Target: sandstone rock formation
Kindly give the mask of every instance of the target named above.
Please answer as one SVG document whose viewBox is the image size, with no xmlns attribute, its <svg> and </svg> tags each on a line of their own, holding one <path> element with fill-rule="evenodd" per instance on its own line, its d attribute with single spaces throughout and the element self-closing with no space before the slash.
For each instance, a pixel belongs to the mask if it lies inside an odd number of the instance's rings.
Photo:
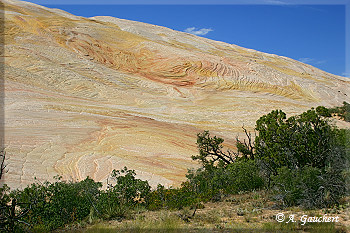
<svg viewBox="0 0 350 233">
<path fill-rule="evenodd" d="M 35 177 L 39 180 L 51 180 L 54 175 L 62 175 L 64 179 L 82 179 L 89 176 L 99 181 L 105 181 L 111 171 L 125 166 L 136 171 L 141 178 L 150 180 L 151 184 L 178 185 L 184 178 L 188 168 L 197 166 L 191 159 L 191 155 L 197 154 L 196 133 L 206 130 L 225 138 L 228 144 L 240 133 L 243 125 L 251 131 L 258 118 L 274 109 L 282 109 L 289 114 L 296 114 L 318 105 L 332 106 L 339 105 L 344 101 L 350 102 L 350 79 L 333 75 L 289 58 L 265 53 L 176 31 L 159 26 L 109 17 L 84 18 L 75 16 L 57 9 L 50 9 L 33 4 L 14 0 L 4 0 L 5 10 L 5 36 L 1 42 L 5 47 L 5 82 L 5 142 L 7 153 L 8 172 L 4 181 L 14 188 L 21 187 L 33 182 Z"/>
</svg>

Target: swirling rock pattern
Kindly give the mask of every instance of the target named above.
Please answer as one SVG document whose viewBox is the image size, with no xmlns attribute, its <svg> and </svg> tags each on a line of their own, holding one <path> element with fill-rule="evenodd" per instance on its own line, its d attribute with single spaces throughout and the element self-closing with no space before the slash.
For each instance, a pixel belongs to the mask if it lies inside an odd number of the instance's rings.
<svg viewBox="0 0 350 233">
<path fill-rule="evenodd" d="M 330 74 L 313 67 L 288 58 L 264 53 L 221 42 L 211 40 L 153 25 L 109 17 L 82 18 L 56 9 L 50 9 L 29 3 L 12 0 L 1 1 L 5 4 L 5 36 L 1 42 L 5 47 L 5 65 L 5 140 L 8 157 L 8 172 L 5 176 L 5 182 L 16 188 L 32 183 L 35 177 L 39 180 L 51 179 L 58 174 L 65 179 L 81 180 L 88 176 L 104 183 L 112 170 L 126 166 L 137 171 L 140 177 L 148 180 L 153 184 L 177 185 L 184 180 L 187 168 L 198 166 L 189 158 L 196 153 L 196 134 L 206 129 L 226 139 L 229 145 L 232 139 L 241 132 L 242 124 L 251 131 L 258 117 L 275 109 L 282 109 L 289 114 L 299 113 L 311 107 L 320 105 L 331 106 L 338 105 L 345 101 L 349 101 L 350 83 L 348 79 Z"/>
</svg>

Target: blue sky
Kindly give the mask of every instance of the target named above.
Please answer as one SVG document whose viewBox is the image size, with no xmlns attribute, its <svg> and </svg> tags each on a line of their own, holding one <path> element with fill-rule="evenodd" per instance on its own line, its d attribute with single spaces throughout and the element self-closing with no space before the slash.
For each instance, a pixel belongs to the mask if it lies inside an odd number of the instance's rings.
<svg viewBox="0 0 350 233">
<path fill-rule="evenodd" d="M 193 33 L 211 39 L 225 42 L 260 51 L 288 57 L 304 62 L 331 73 L 345 76 L 345 4 L 331 5 L 293 5 L 277 0 L 262 0 L 268 5 L 251 4 L 247 5 L 237 4 L 204 5 L 204 0 L 202 4 L 182 5 L 155 5 L 151 4 L 141 5 L 135 0 L 133 5 L 117 4 L 113 5 L 108 4 L 108 0 L 103 4 L 99 1 L 86 0 L 83 4 L 77 4 L 73 1 L 68 2 L 60 1 L 60 5 L 49 4 L 53 1 L 45 1 L 45 3 L 38 1 L 32 1 L 51 8 L 58 8 L 80 16 L 88 17 L 104 15 L 133 20 L 168 27 L 175 30 Z M 91 5 L 95 3 L 100 5 Z"/>
</svg>

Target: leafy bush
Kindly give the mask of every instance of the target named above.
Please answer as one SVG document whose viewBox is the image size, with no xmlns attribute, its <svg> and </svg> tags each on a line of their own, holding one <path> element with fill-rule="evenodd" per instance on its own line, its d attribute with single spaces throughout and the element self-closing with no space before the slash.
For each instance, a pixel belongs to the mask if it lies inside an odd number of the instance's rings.
<svg viewBox="0 0 350 233">
<path fill-rule="evenodd" d="M 129 170 L 125 167 L 121 170 L 113 170 L 111 176 L 116 182 L 115 184 L 108 187 L 108 190 L 112 190 L 113 192 L 117 192 L 119 196 L 119 200 L 121 203 L 132 207 L 139 204 L 145 203 L 145 198 L 147 198 L 151 188 L 148 181 L 144 181 L 140 179 L 136 179 L 136 174 L 134 170 Z"/>
<path fill-rule="evenodd" d="M 326 117 L 330 117 L 332 116 L 331 113 L 330 109 L 327 108 L 323 106 L 319 106 L 316 108 L 316 112 L 321 116 Z"/>
<path fill-rule="evenodd" d="M 298 116 L 293 116 L 287 119 L 285 113 L 279 110 L 274 111 L 261 117 L 257 122 L 256 130 L 260 133 L 255 139 L 256 157 L 264 164 L 268 174 L 277 175 L 277 170 L 282 167 L 286 166 L 291 169 L 295 169 L 307 166 L 322 168 L 326 167 L 326 162 L 332 151 L 332 144 L 331 139 L 334 134 L 336 129 L 329 125 L 328 121 L 319 115 L 313 109 L 305 112 Z"/>
<path fill-rule="evenodd" d="M 12 206 L 10 205 L 11 201 L 11 199 L 9 195 L 10 189 L 5 183 L 1 188 L 0 186 L 0 232 L 5 231 L 5 232 L 8 231 L 9 232 L 14 231 L 16 226 L 15 223 L 14 219 L 12 219 L 11 212 Z"/>
<path fill-rule="evenodd" d="M 155 190 L 151 191 L 148 197 L 147 202 L 147 208 L 150 210 L 158 210 L 167 206 L 166 203 L 166 197 L 165 188 L 163 185 L 159 184 Z"/>
<path fill-rule="evenodd" d="M 201 168 L 197 170 L 189 170 L 186 176 L 189 182 L 193 187 L 194 192 L 199 196 L 201 200 L 207 201 L 212 200 L 220 200 L 223 193 L 223 187 L 226 187 L 228 181 L 224 179 L 224 171 L 227 170 L 223 167 L 208 167 L 206 168 Z"/>
<path fill-rule="evenodd" d="M 279 196 L 285 205 L 302 205 L 308 207 L 316 207 L 327 206 L 338 203 L 340 198 L 346 193 L 345 185 L 350 183 L 350 178 L 346 181 L 345 176 L 346 172 L 350 174 L 350 170 L 345 166 L 349 164 L 349 131 L 341 130 L 330 124 L 329 118 L 332 111 L 324 107 L 320 106 L 315 109 L 309 110 L 299 115 L 287 118 L 285 113 L 279 109 L 259 118 L 256 123 L 257 136 L 254 143 L 251 143 L 251 135 L 245 131 L 249 143 L 236 140 L 237 152 L 224 152 L 222 144 L 224 140 L 216 136 L 211 137 L 207 130 L 197 136 L 197 143 L 200 154 L 191 158 L 200 162 L 203 167 L 195 171 L 190 171 L 187 176 L 196 193 L 204 200 L 220 199 L 223 194 L 234 193 L 260 188 L 264 185 L 259 170 L 266 177 L 267 187 L 271 187 L 271 177 L 275 190 L 279 191 Z M 339 112 L 346 114 L 348 105 L 344 104 Z M 242 153 L 241 158 L 238 153 Z"/>
<path fill-rule="evenodd" d="M 29 223 L 34 229 L 46 231 L 52 230 L 74 222 L 85 220 L 93 215 L 106 219 L 118 217 L 124 217 L 133 209 L 140 205 L 146 205 L 147 200 L 150 191 L 150 187 L 147 181 L 143 181 L 135 178 L 136 174 L 134 170 L 128 170 L 126 167 L 121 170 L 113 171 L 111 175 L 116 184 L 109 184 L 107 190 L 101 191 L 102 184 L 89 178 L 79 182 L 71 182 L 61 181 L 60 177 L 53 183 L 47 182 L 40 184 L 35 183 L 22 190 L 15 190 L 9 194 L 9 189 L 5 185 L 0 190 L 0 200 L 3 207 L 12 200 L 17 200 L 17 205 L 16 209 L 19 213 L 25 209 L 26 214 L 21 217 L 21 222 Z M 4 216 L 3 208 L 1 208 L 0 217 Z"/>
<path fill-rule="evenodd" d="M 197 146 L 199 151 L 199 155 L 193 156 L 192 157 L 193 160 L 198 160 L 201 164 L 203 168 L 212 167 L 217 166 L 222 167 L 235 161 L 235 154 L 233 154 L 229 151 L 226 152 L 228 153 L 223 152 L 223 146 L 222 144 L 225 140 L 221 138 L 216 136 L 211 137 L 209 131 L 205 131 L 197 134 Z"/>
<path fill-rule="evenodd" d="M 350 122 L 350 104 L 344 101 L 343 104 L 343 106 L 339 107 L 331 108 L 327 110 L 331 113 L 339 117 L 345 121 Z"/>
<path fill-rule="evenodd" d="M 346 192 L 349 196 L 350 194 L 350 129 L 346 129 L 348 130 L 344 130 L 344 136 L 345 142 L 344 141 L 345 152 L 345 163 L 343 163 L 343 165 L 345 168 L 343 171 L 345 179 L 346 184 L 345 187 L 347 188 Z"/>
<path fill-rule="evenodd" d="M 259 171 L 259 168 L 254 160 L 241 160 L 229 165 L 227 168 L 229 175 L 228 179 L 230 180 L 230 184 L 225 191 L 231 194 L 237 193 L 243 191 L 251 191 L 261 189 L 264 185 L 264 181 Z"/>
<path fill-rule="evenodd" d="M 318 187 L 319 183 L 319 179 L 317 175 L 319 175 L 319 170 L 311 167 L 306 167 L 301 171 L 292 170 L 287 167 L 283 167 L 278 169 L 278 175 L 272 177 L 272 180 L 276 194 L 276 199 L 282 201 L 283 205 L 288 206 L 300 205 L 303 199 L 303 193 L 302 186 L 311 184 L 310 188 L 308 187 L 307 193 L 314 193 L 314 190 L 317 194 L 317 188 L 315 190 L 314 186 Z M 312 182 L 301 183 L 303 178 L 305 178 L 304 181 L 312 180 Z M 305 177 L 303 176 L 305 172 Z"/>
<path fill-rule="evenodd" d="M 9 195 L 10 189 L 5 183 L 1 188 L 0 186 L 0 205 L 3 206 L 10 202 L 10 200 L 11 200 Z M 1 211 L 0 213 L 1 215 Z"/>
<path fill-rule="evenodd" d="M 31 205 L 29 213 L 25 216 L 23 220 L 32 225 L 42 225 L 47 230 L 52 230 L 65 225 L 66 224 L 76 221 L 81 221 L 89 215 L 94 200 L 96 199 L 102 184 L 94 181 L 92 179 L 88 178 L 80 182 L 70 182 L 60 181 L 60 177 L 56 182 L 52 183 L 47 182 L 44 184 L 33 184 L 21 191 L 17 190 L 11 193 L 12 197 L 17 199 L 19 203 L 19 207 L 22 209 L 28 208 L 28 205 Z"/>
<path fill-rule="evenodd" d="M 119 200 L 119 194 L 110 190 L 105 190 L 107 191 L 101 191 L 101 193 L 98 200 L 97 207 L 98 211 L 103 219 L 116 219 L 114 218 L 121 219 L 127 217 L 130 213 L 130 207 L 121 204 Z"/>
<path fill-rule="evenodd" d="M 146 205 L 147 199 L 149 196 L 150 190 L 151 188 L 148 181 L 143 181 L 136 178 L 136 174 L 134 170 L 128 170 L 126 166 L 121 170 L 113 170 L 111 176 L 114 181 L 114 184 L 108 184 L 107 191 L 102 191 L 99 197 L 98 210 L 103 214 L 104 218 L 119 218 L 126 217 L 129 210 L 134 208 L 140 205 Z"/>
<path fill-rule="evenodd" d="M 256 149 L 256 156 L 261 164 L 261 166 L 268 178 L 272 175 L 274 185 L 280 193 L 283 201 L 285 205 L 302 205 L 308 207 L 323 207 L 338 203 L 340 198 L 345 194 L 345 178 L 344 173 L 349 155 L 347 131 L 332 126 L 327 119 L 320 115 L 320 111 L 323 115 L 327 116 L 327 110 L 322 107 L 318 107 L 315 112 L 314 108 L 296 116 L 286 119 L 286 115 L 281 111 L 274 111 L 262 117 L 258 120 L 256 129 L 259 131 L 259 135 L 256 139 L 255 143 Z"/>
<path fill-rule="evenodd" d="M 149 196 L 147 208 L 151 210 L 157 210 L 162 208 L 171 209 L 182 209 L 185 207 L 193 207 L 200 203 L 201 199 L 196 192 L 194 192 L 192 185 L 188 181 L 181 183 L 181 187 L 177 188 L 173 188 L 171 187 L 166 189 L 163 185 L 158 185 L 156 190 L 152 191 Z"/>
<path fill-rule="evenodd" d="M 256 164 L 254 160 L 238 159 L 235 162 L 230 164 L 225 167 L 215 167 L 198 169 L 197 171 L 190 171 L 187 175 L 188 181 L 194 189 L 194 192 L 198 194 L 203 200 L 219 200 L 221 197 L 221 195 L 231 194 L 235 194 L 242 191 L 250 191 L 262 188 L 264 186 L 264 182 L 259 172 L 259 169 Z"/>
<path fill-rule="evenodd" d="M 282 201 L 283 205 L 288 206 L 301 205 L 307 208 L 320 208 L 327 207 L 339 203 L 340 197 L 344 195 L 345 188 L 344 183 L 344 178 L 339 174 L 334 174 L 330 171 L 322 172 L 321 169 L 309 166 L 296 170 L 292 170 L 285 167 L 279 169 L 279 174 L 273 177 L 273 182 L 276 193 L 276 198 Z"/>
</svg>

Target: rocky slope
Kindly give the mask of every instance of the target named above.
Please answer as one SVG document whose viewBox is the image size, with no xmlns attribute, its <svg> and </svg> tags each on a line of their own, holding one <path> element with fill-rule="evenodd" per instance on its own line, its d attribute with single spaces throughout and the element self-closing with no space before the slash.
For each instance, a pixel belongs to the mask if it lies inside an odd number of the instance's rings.
<svg viewBox="0 0 350 233">
<path fill-rule="evenodd" d="M 104 182 L 112 170 L 126 166 L 137 171 L 140 177 L 148 180 L 153 184 L 177 185 L 182 181 L 188 168 L 196 166 L 191 160 L 190 156 L 197 153 L 196 144 L 196 134 L 206 129 L 225 138 L 228 143 L 240 132 L 243 125 L 252 130 L 257 119 L 273 109 L 282 109 L 289 114 L 296 114 L 317 105 L 333 106 L 340 105 L 344 101 L 350 102 L 350 79 L 333 75 L 289 58 L 264 53 L 221 42 L 211 40 L 153 25 L 109 17 L 100 16 L 91 18 L 78 17 L 57 9 L 50 9 L 33 4 L 14 0 L 3 0 L 5 13 L 5 34 L 1 42 L 5 47 L 5 81 L 5 144 L 7 152 L 8 171 L 4 181 L 14 187 L 20 187 L 34 182 L 34 176 L 41 180 L 49 179 L 58 174 L 65 179 L 82 179 L 88 176 Z"/>
</svg>

